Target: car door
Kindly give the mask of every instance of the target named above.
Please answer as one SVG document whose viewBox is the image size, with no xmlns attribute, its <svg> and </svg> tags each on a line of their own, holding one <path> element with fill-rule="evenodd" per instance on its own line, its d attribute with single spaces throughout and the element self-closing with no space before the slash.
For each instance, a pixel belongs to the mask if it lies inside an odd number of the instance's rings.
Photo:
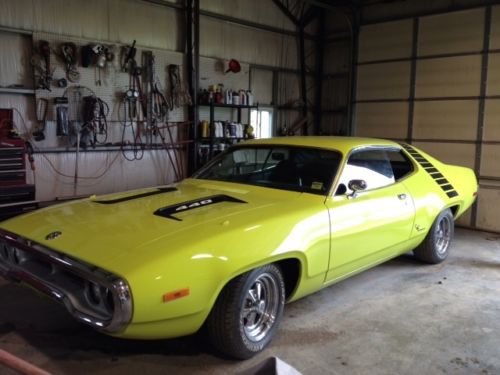
<svg viewBox="0 0 500 375">
<path fill-rule="evenodd" d="M 414 166 L 399 149 L 373 148 L 364 148 L 352 152 L 349 156 L 337 185 L 337 191 L 335 195 L 327 199 L 326 204 L 330 215 L 331 241 L 329 268 L 326 278 L 327 283 L 342 278 L 398 254 L 410 238 L 415 212 L 413 200 L 403 182 L 404 178 L 412 173 Z M 351 180 L 364 180 L 367 189 L 354 191 L 348 187 Z"/>
</svg>

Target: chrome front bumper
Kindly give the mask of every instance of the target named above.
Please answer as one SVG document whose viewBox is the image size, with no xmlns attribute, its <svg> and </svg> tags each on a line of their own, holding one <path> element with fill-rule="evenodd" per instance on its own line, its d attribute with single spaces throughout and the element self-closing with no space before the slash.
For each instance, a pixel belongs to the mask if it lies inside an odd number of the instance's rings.
<svg viewBox="0 0 500 375">
<path fill-rule="evenodd" d="M 110 333 L 117 333 L 123 330 L 130 321 L 132 316 L 132 300 L 131 293 L 126 281 L 106 271 L 74 259 L 63 254 L 47 248 L 39 244 L 19 236 L 0 229 L 0 275 L 12 280 L 23 282 L 63 304 L 70 313 L 78 320 L 100 330 Z M 106 289 L 111 294 L 107 305 L 93 303 L 87 296 L 90 283 Z M 112 304 L 112 310 L 108 306 Z"/>
</svg>

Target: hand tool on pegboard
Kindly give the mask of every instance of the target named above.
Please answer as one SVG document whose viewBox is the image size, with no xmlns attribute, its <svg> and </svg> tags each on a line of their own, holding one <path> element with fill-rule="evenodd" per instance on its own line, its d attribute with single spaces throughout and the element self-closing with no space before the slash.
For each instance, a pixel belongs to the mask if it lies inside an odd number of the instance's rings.
<svg viewBox="0 0 500 375">
<path fill-rule="evenodd" d="M 65 65 L 66 76 L 69 81 L 74 83 L 79 81 L 80 77 L 80 74 L 76 68 L 77 64 L 77 48 L 75 44 L 71 42 L 65 42 L 60 45 L 60 55 Z"/>
<path fill-rule="evenodd" d="M 148 88 L 149 88 L 147 97 L 148 101 L 147 106 L 147 118 L 150 134 L 155 130 L 160 136 L 175 175 L 176 182 L 180 179 L 179 161 L 174 147 L 173 151 L 173 157 L 166 144 L 163 134 L 158 129 L 158 122 L 166 120 L 169 111 L 162 111 L 162 105 L 166 105 L 166 102 L 162 94 L 157 90 L 157 86 L 155 80 L 155 59 L 153 54 L 150 50 L 143 53 L 146 69 L 146 73 L 148 80 Z M 169 133 L 170 143 L 173 143 L 173 139 L 171 131 L 169 127 L 167 127 L 168 135 Z M 155 108 L 154 103 L 156 99 L 159 108 Z M 159 110 L 154 112 L 153 109 Z"/>
<path fill-rule="evenodd" d="M 38 43 L 38 48 L 34 52 L 31 62 L 35 70 L 35 75 L 37 82 L 37 88 L 41 89 L 45 89 L 51 91 L 50 87 L 52 79 L 53 70 L 51 69 L 50 60 L 50 47 L 49 42 L 41 39 Z"/>
<path fill-rule="evenodd" d="M 131 72 L 131 69 L 135 68 L 135 57 L 137 49 L 135 48 L 136 40 L 134 40 L 132 44 L 133 45 L 122 47 L 122 53 L 121 68 L 122 72 Z"/>
<path fill-rule="evenodd" d="M 189 92 L 185 88 L 182 82 L 180 70 L 179 66 L 171 63 L 168 67 L 169 93 L 168 98 L 169 106 L 170 110 L 181 107 L 185 105 L 191 105 L 192 101 Z"/>
<path fill-rule="evenodd" d="M 45 134 L 46 120 L 48 105 L 48 100 L 44 98 L 38 98 L 36 102 L 36 116 L 38 124 L 37 128 L 33 132 L 32 134 L 35 141 L 43 141 L 45 138 Z"/>
</svg>

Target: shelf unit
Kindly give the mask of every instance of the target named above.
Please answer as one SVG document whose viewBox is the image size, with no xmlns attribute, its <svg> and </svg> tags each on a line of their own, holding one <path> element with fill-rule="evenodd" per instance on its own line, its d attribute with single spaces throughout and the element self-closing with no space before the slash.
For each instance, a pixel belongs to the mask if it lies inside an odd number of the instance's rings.
<svg viewBox="0 0 500 375">
<path fill-rule="evenodd" d="M 206 138 L 198 137 L 198 143 L 209 142 L 207 159 L 205 162 L 211 159 L 214 155 L 214 146 L 215 142 L 232 144 L 235 141 L 240 141 L 248 138 L 244 137 L 215 137 L 215 125 L 214 127 L 215 119 L 215 110 L 218 108 L 225 108 L 232 109 L 237 111 L 237 123 L 241 123 L 241 112 L 244 108 L 249 110 L 258 108 L 258 105 L 236 105 L 232 104 L 214 103 L 212 102 L 208 104 L 200 104 L 199 106 L 205 107 L 209 107 L 209 119 L 210 137 Z M 204 164 L 202 160 L 200 165 Z"/>
<path fill-rule="evenodd" d="M 4 87 L 0 87 L 0 94 L 4 94 L 11 95 L 9 94 L 20 95 L 29 95 L 33 96 L 35 95 L 35 91 L 34 89 L 20 88 L 14 88 Z"/>
</svg>

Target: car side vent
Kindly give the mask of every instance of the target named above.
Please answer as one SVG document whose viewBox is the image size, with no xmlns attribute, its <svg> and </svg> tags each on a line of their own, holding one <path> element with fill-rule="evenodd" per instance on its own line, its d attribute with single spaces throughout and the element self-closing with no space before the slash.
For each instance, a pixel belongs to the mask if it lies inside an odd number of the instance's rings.
<svg viewBox="0 0 500 375">
<path fill-rule="evenodd" d="M 133 195 L 123 197 L 114 199 L 106 200 L 93 200 L 94 203 L 105 204 L 114 204 L 121 203 L 126 201 L 133 200 L 146 197 L 169 192 L 177 191 L 177 189 L 173 187 L 168 187 L 164 188 L 159 188 L 156 190 L 149 192 Z"/>
</svg>

